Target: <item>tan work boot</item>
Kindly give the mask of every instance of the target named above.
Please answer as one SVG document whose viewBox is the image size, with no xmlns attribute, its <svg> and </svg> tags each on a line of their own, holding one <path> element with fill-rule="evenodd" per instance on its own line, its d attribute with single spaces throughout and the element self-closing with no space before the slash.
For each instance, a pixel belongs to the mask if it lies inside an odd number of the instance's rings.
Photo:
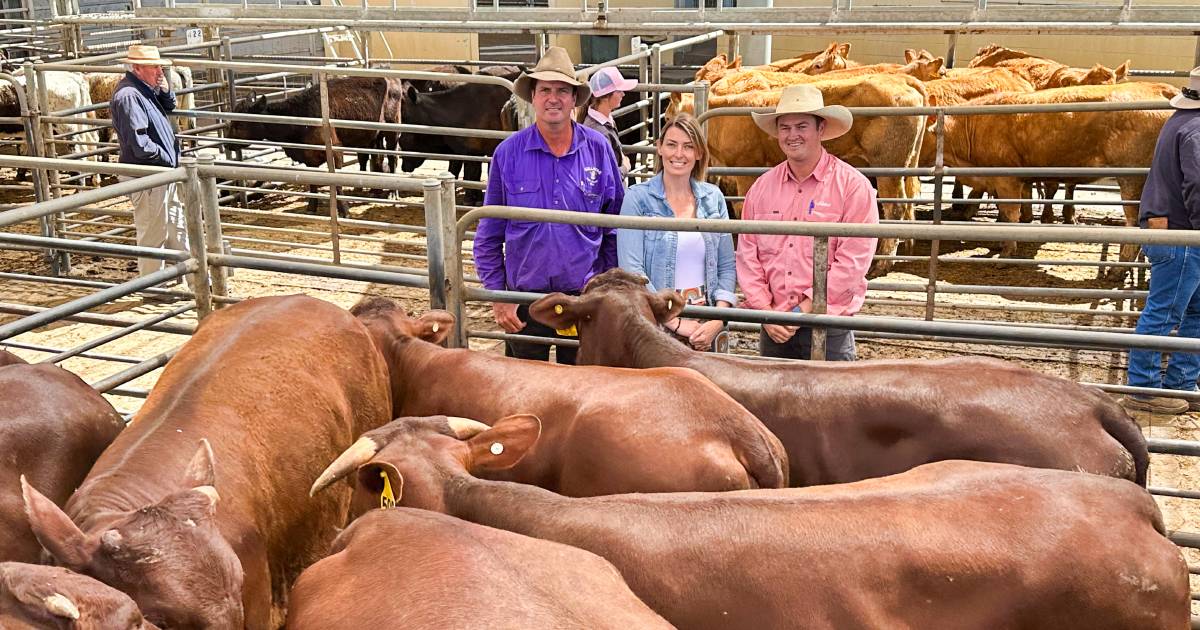
<svg viewBox="0 0 1200 630">
<path fill-rule="evenodd" d="M 1171 415 L 1179 415 L 1189 411 L 1189 403 L 1185 400 L 1161 396 L 1149 397 L 1143 397 L 1128 395 L 1121 399 L 1121 405 L 1129 410 Z"/>
</svg>

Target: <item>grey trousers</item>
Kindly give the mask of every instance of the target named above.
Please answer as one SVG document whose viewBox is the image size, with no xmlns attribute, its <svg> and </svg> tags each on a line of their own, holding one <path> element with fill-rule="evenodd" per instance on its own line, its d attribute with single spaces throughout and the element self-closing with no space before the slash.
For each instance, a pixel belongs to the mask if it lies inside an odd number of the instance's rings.
<svg viewBox="0 0 1200 630">
<path fill-rule="evenodd" d="M 783 344 L 776 343 L 764 332 L 760 332 L 760 355 L 766 357 L 787 358 L 809 360 L 812 346 L 812 329 L 807 327 L 800 327 L 793 337 Z M 826 361 L 856 361 L 855 345 L 853 331 L 847 330 L 827 329 L 826 354 Z"/>
</svg>

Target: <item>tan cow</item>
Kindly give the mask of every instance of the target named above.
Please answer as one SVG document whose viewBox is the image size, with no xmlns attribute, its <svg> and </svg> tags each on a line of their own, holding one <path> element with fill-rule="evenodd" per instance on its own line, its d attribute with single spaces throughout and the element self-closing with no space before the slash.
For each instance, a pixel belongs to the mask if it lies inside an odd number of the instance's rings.
<svg viewBox="0 0 1200 630">
<path fill-rule="evenodd" d="M 1149 167 L 1159 132 L 1171 112 L 1165 110 L 1135 111 L 1060 113 L 1035 113 L 946 117 L 945 160 L 950 167 Z M 1178 93 L 1177 88 L 1163 83 L 1123 83 L 1114 85 L 1078 86 L 1020 94 L 1010 93 L 974 99 L 968 105 L 1014 105 L 1071 103 L 1157 101 L 1169 99 Z M 1000 198 L 1031 198 L 1031 184 L 1044 178 L 990 177 L 981 185 Z M 999 204 L 1000 220 L 1010 222 L 1032 220 L 1032 204 Z M 1139 200 L 1145 176 L 1116 177 L 1124 200 Z M 1136 225 L 1139 211 L 1135 206 L 1124 206 L 1126 225 Z M 1124 245 L 1121 249 L 1121 261 L 1131 261 L 1137 253 L 1137 245 Z M 1001 257 L 1015 254 L 1016 242 L 1008 242 L 1002 247 Z M 1063 179 L 1069 183 L 1097 182 L 1099 177 Z"/>
<path fill-rule="evenodd" d="M 825 50 L 807 53 L 795 58 L 780 60 L 762 67 L 760 69 L 816 75 L 838 70 L 859 66 L 859 63 L 848 59 L 851 44 L 847 42 L 840 43 L 832 41 Z"/>
<path fill-rule="evenodd" d="M 925 116 L 888 116 L 884 117 L 859 117 L 849 133 L 823 144 L 830 153 L 857 167 L 916 167 L 925 128 Z M 776 140 L 763 133 L 748 115 L 711 117 L 708 121 L 708 144 L 714 164 L 732 167 L 755 167 L 772 166 L 785 160 Z M 838 104 L 850 107 L 920 107 L 926 103 L 923 83 L 906 75 L 876 74 L 830 81 L 816 81 L 811 84 L 821 90 L 825 104 Z M 759 78 L 773 89 L 713 96 L 709 101 L 709 109 L 728 107 L 774 107 L 778 102 L 783 81 L 790 77 L 804 77 L 793 73 L 761 72 Z M 877 186 L 880 197 L 894 198 L 909 197 L 900 177 L 879 177 Z M 913 219 L 911 204 L 884 203 L 881 219 Z M 691 96 L 686 94 L 672 101 L 674 111 L 693 111 Z M 878 251 L 883 254 L 895 253 L 897 243 L 895 239 L 880 239 Z M 735 177 L 738 195 L 744 195 L 756 177 Z M 882 272 L 890 267 L 890 261 L 877 261 L 872 273 Z"/>
<path fill-rule="evenodd" d="M 991 45 L 980 49 L 975 57 L 968 64 L 969 68 L 990 66 L 1006 68 L 1023 77 L 1040 90 L 1081 85 L 1098 85 L 1119 83 L 1126 78 L 1129 68 L 1129 59 L 1113 70 L 1098 63 L 1090 68 L 1074 68 L 1053 60 L 1041 57 L 1024 52 L 995 45 Z"/>
</svg>

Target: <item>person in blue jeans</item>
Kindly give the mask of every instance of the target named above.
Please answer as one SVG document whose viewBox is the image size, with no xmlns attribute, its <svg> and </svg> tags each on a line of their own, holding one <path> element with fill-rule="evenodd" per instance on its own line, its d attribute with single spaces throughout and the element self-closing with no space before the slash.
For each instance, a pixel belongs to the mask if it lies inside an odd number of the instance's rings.
<svg viewBox="0 0 1200 630">
<path fill-rule="evenodd" d="M 1191 71 L 1189 85 L 1170 102 L 1177 110 L 1165 124 L 1160 134 L 1140 204 L 1140 226 L 1147 229 L 1200 230 L 1200 67 Z M 1137 334 L 1166 336 L 1176 329 L 1179 337 L 1200 339 L 1200 247 L 1161 245 L 1147 245 L 1141 249 L 1151 266 L 1148 296 L 1136 327 Z M 1128 385 L 1195 392 L 1200 374 L 1200 354 L 1172 353 L 1163 375 L 1161 353 L 1154 350 L 1130 350 L 1128 361 Z M 1200 410 L 1200 405 L 1173 397 L 1129 395 L 1121 402 L 1127 409 L 1169 414 L 1180 414 L 1191 410 Z"/>
<path fill-rule="evenodd" d="M 733 306 L 735 302 L 736 270 L 732 237 L 729 233 L 618 229 L 617 234 L 618 265 L 623 269 L 647 277 L 651 292 L 669 287 L 678 290 L 689 305 Z M 728 219 L 725 197 L 717 187 L 704 181 L 708 163 L 706 139 L 698 123 L 691 115 L 681 114 L 665 125 L 656 144 L 656 177 L 630 188 L 625 194 L 621 215 L 690 219 Z M 728 335 L 721 320 L 699 320 L 679 317 L 664 323 L 666 329 L 694 349 L 726 351 Z"/>
</svg>

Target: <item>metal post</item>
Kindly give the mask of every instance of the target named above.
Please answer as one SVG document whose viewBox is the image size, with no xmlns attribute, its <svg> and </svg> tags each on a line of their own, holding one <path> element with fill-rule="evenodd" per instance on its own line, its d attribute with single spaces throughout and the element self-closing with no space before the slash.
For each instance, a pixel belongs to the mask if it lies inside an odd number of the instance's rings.
<svg viewBox="0 0 1200 630">
<path fill-rule="evenodd" d="M 639 144 L 645 145 L 649 138 L 649 116 L 645 107 L 639 108 L 641 126 L 639 128 Z M 649 83 L 649 70 L 648 61 L 646 56 L 641 56 L 638 60 L 638 82 L 642 85 Z M 643 154 L 639 153 L 634 156 L 641 164 L 645 164 L 646 159 Z M 647 45 L 639 43 L 637 48 L 638 52 L 645 52 L 649 49 Z M 652 98 L 654 94 L 648 91 L 641 92 L 648 97 Z"/>
<path fill-rule="evenodd" d="M 197 264 L 191 275 L 191 288 L 195 296 L 197 318 L 201 320 L 212 312 L 212 299 L 209 286 L 207 256 L 205 248 L 205 236 L 203 227 L 202 194 L 200 185 L 196 158 L 191 156 L 180 157 L 180 165 L 186 170 L 187 178 L 179 184 L 183 187 L 183 195 L 189 251 Z"/>
<path fill-rule="evenodd" d="M 537 34 L 538 59 L 540 60 L 546 53 L 549 46 L 549 37 L 547 32 L 543 31 Z"/>
<path fill-rule="evenodd" d="M 429 278 L 430 306 L 434 309 L 447 309 L 446 295 L 449 283 L 446 277 L 445 252 L 448 242 L 445 238 L 443 220 L 441 182 L 434 179 L 426 179 L 423 183 L 424 208 L 426 227 L 427 261 Z M 451 228 L 452 232 L 454 228 L 453 222 Z"/>
<path fill-rule="evenodd" d="M 958 32 L 954 31 L 949 33 L 945 67 L 948 68 L 954 68 L 956 49 L 958 38 Z"/>
<path fill-rule="evenodd" d="M 731 63 L 740 53 L 741 47 L 741 33 L 735 33 L 731 36 L 728 58 Z"/>
<path fill-rule="evenodd" d="M 225 95 L 226 107 L 218 109 L 222 111 L 233 112 L 237 106 L 236 83 L 236 71 L 230 68 L 222 73 L 225 84 Z M 214 61 L 219 59 L 220 61 L 233 62 L 232 43 L 228 36 L 221 36 L 217 27 L 213 27 L 212 38 L 220 37 L 220 49 L 210 48 L 210 56 Z M 243 155 L 242 145 L 227 145 L 224 148 L 226 160 L 241 162 Z M 246 191 L 239 191 L 236 193 L 240 206 L 248 206 L 249 199 Z M 222 128 L 220 133 L 223 137 L 227 135 L 227 128 Z M 234 185 L 243 185 L 242 180 L 234 180 Z M 209 75 L 211 83 L 217 77 Z"/>
<path fill-rule="evenodd" d="M 332 173 L 337 173 L 337 157 L 333 150 L 333 130 L 330 123 L 330 108 L 326 73 L 317 72 L 313 74 L 319 86 L 319 90 L 327 169 Z M 340 264 L 341 260 L 337 194 L 338 190 L 337 186 L 330 184 L 329 215 L 330 213 L 333 264 Z"/>
<path fill-rule="evenodd" d="M 939 109 L 936 120 L 935 129 L 936 147 L 934 169 L 934 190 L 933 221 L 935 225 L 941 223 L 944 188 L 942 171 L 944 167 L 944 137 L 945 115 L 944 111 Z M 938 258 L 940 250 L 940 241 L 935 239 L 930 242 L 929 264 L 926 294 L 926 301 L 925 320 L 932 321 L 934 317 L 936 295 L 938 264 Z"/>
<path fill-rule="evenodd" d="M 651 66 L 651 82 L 655 84 L 662 84 L 662 56 L 660 44 L 654 44 L 651 48 L 650 60 Z M 652 137 L 655 139 L 659 138 L 661 126 L 661 101 L 659 92 L 651 92 L 653 121 L 652 128 Z"/>
<path fill-rule="evenodd" d="M 458 217 L 455 199 L 455 179 L 451 174 L 443 172 L 440 176 L 441 190 L 441 220 L 443 263 L 446 276 L 445 292 L 446 308 L 454 317 L 457 325 L 454 332 L 448 339 L 449 347 L 468 347 L 467 337 L 469 322 L 466 316 L 464 300 L 465 296 L 465 285 L 463 264 L 461 251 L 462 243 L 458 235 L 457 225 Z M 429 229 L 426 236 L 433 232 Z"/>
<path fill-rule="evenodd" d="M 31 157 L 41 158 L 43 145 L 40 121 L 40 112 L 37 108 L 33 81 L 27 78 L 25 88 L 25 97 L 20 101 L 23 108 L 21 115 L 24 119 L 28 152 Z M 42 168 L 30 168 L 30 173 L 34 186 L 35 197 L 38 202 L 44 202 L 49 200 L 49 191 L 46 179 L 46 170 Z M 21 88 L 12 75 L 4 75 L 10 80 L 15 92 L 20 92 Z M 32 64 L 26 62 L 24 69 L 26 78 L 33 76 Z"/>
<path fill-rule="evenodd" d="M 32 63 L 26 62 L 23 67 L 26 84 L 27 124 L 33 141 L 29 148 L 30 154 L 34 157 L 46 157 L 46 136 L 49 126 L 42 123 L 41 119 L 46 101 L 38 87 L 42 82 L 40 74 L 34 71 Z M 48 201 L 51 197 L 50 181 L 57 183 L 57 171 L 39 168 L 30 170 L 35 184 L 35 195 L 39 201 Z M 57 277 L 65 273 L 63 262 L 70 262 L 55 249 L 46 249 L 45 258 L 50 265 L 52 274 Z M 57 232 L 54 215 L 47 215 L 39 219 L 42 236 L 55 237 Z"/>
<path fill-rule="evenodd" d="M 694 106 L 694 115 L 699 120 L 708 109 L 709 82 L 705 80 L 697 81 L 693 86 Z M 703 130 L 707 135 L 708 127 L 708 120 L 705 118 L 701 125 Z"/>
<path fill-rule="evenodd" d="M 44 76 L 40 71 L 36 72 L 31 71 L 26 74 L 26 82 L 35 82 L 37 109 L 43 116 L 55 114 L 49 108 L 48 90 Z M 42 121 L 42 133 L 44 145 L 44 156 L 50 158 L 57 158 L 57 146 L 55 142 L 53 125 Z M 62 193 L 59 181 L 59 174 L 57 170 L 49 170 L 48 175 L 48 183 L 52 197 L 59 197 Z"/>
<path fill-rule="evenodd" d="M 215 176 L 205 174 L 201 179 L 201 210 L 203 215 L 204 227 L 205 248 L 208 253 L 224 254 L 221 223 L 218 199 L 219 195 Z M 213 266 L 209 271 L 212 295 L 223 297 L 228 297 L 228 288 L 227 284 L 228 270 L 223 266 Z M 204 152 L 199 155 L 198 162 L 201 167 L 212 166 L 215 161 L 215 155 L 210 152 Z M 222 305 L 218 302 L 214 302 L 214 309 Z"/>
<path fill-rule="evenodd" d="M 818 236 L 814 238 L 813 263 L 813 281 L 811 313 L 820 315 L 827 313 L 827 290 L 828 248 L 829 244 L 828 237 Z M 827 332 L 824 327 L 815 326 L 811 327 L 811 337 L 812 343 L 810 355 L 811 360 L 826 360 L 826 350 Z"/>
</svg>

